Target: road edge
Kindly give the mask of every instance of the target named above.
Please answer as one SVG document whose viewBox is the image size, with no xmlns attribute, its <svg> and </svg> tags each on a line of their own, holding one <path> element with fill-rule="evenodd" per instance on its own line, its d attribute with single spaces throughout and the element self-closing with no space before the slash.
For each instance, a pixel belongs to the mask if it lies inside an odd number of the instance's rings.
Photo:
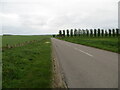
<svg viewBox="0 0 120 90">
<path fill-rule="evenodd" d="M 52 88 L 66 88 L 67 89 L 68 88 L 63 78 L 64 78 L 61 72 L 60 65 L 56 57 L 55 48 L 53 47 L 53 43 L 51 39 L 52 45 L 52 71 L 53 75 L 52 82 Z"/>
</svg>

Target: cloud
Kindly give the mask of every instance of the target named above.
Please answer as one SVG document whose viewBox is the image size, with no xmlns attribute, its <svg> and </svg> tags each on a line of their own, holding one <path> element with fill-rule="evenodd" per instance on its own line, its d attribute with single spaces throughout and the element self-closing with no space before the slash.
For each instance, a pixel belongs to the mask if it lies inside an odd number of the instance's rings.
<svg viewBox="0 0 120 90">
<path fill-rule="evenodd" d="M 3 33 L 7 33 L 22 34 L 37 34 L 54 33 L 58 33 L 58 30 L 62 29 L 81 28 L 116 28 L 118 24 L 117 25 L 118 20 L 118 16 L 117 11 L 118 7 L 117 6 L 119 0 L 1 0 L 0 6 L 1 4 L 2 8 L 2 11 L 0 11 L 0 18 L 2 18 L 3 32 Z"/>
<path fill-rule="evenodd" d="M 15 26 L 19 26 L 21 24 L 19 15 L 17 14 L 11 13 L 13 14 L 7 13 L 9 14 L 1 13 L 0 12 L 0 16 L 2 23 L 3 27 L 4 25 Z"/>
</svg>

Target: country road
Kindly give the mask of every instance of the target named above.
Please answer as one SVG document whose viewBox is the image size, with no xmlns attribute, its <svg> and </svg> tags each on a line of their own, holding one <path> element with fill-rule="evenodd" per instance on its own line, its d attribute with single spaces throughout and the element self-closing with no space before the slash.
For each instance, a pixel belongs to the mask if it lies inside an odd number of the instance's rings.
<svg viewBox="0 0 120 90">
<path fill-rule="evenodd" d="M 67 84 L 68 88 L 118 88 L 118 54 L 116 53 L 111 52 L 103 50 L 90 47 L 89 47 L 82 45 L 75 44 L 68 42 L 60 40 L 53 38 L 52 39 L 53 49 L 56 54 L 55 58 L 56 57 L 60 65 L 62 72 L 64 73 L 65 81 Z"/>
</svg>

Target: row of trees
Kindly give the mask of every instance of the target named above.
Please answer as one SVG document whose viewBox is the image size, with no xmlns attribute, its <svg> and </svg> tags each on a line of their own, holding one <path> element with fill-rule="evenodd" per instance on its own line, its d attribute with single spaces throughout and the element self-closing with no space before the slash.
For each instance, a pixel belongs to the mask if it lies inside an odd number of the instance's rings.
<svg viewBox="0 0 120 90">
<path fill-rule="evenodd" d="M 110 29 L 106 30 L 102 29 L 85 29 L 87 30 L 81 29 L 73 29 L 75 30 L 71 29 L 72 30 L 66 29 L 68 30 L 59 30 L 59 36 L 61 37 L 65 37 L 65 36 L 69 37 L 73 37 L 74 35 L 74 37 L 79 36 L 86 36 L 90 37 L 88 36 L 93 37 L 102 37 L 106 36 L 107 38 L 107 36 L 112 37 L 118 37 L 120 33 L 119 29 Z"/>
</svg>

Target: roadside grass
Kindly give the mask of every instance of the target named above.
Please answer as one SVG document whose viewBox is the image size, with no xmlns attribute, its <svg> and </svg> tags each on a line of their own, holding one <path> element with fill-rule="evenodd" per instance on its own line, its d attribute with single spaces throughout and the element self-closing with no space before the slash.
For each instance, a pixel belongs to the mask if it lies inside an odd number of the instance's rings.
<svg viewBox="0 0 120 90">
<path fill-rule="evenodd" d="M 8 36 L 2 36 L 2 46 L 6 46 L 6 44 L 12 45 L 22 43 L 28 41 L 37 40 L 41 40 L 45 38 L 49 38 L 52 36 L 46 35 L 12 35 Z"/>
<path fill-rule="evenodd" d="M 118 38 L 116 37 L 63 37 L 61 38 L 62 37 L 57 38 L 63 40 L 78 44 L 80 44 L 93 47 L 106 50 L 118 53 L 120 53 L 118 50 L 118 45 L 119 47 L 118 42 Z"/>
<path fill-rule="evenodd" d="M 37 42 L 33 43 L 20 47 L 18 47 L 6 50 L 2 52 L 3 68 L 3 72 L 2 70 L 3 76 L 2 82 L 3 88 L 49 88 L 51 87 L 52 77 L 52 68 L 51 51 L 51 43 L 45 43 L 47 42 L 51 42 L 50 39 L 51 38 L 47 38 L 43 37 L 45 38 Z"/>
</svg>

